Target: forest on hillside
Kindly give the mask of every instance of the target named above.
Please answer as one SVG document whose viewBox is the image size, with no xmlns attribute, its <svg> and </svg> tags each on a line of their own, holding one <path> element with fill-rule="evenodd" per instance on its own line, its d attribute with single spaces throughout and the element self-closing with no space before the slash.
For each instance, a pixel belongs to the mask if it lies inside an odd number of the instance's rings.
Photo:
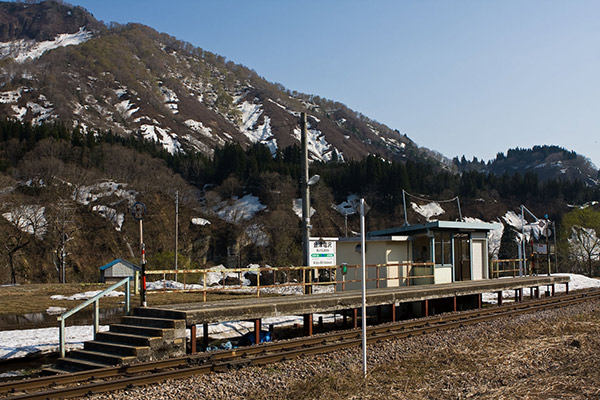
<svg viewBox="0 0 600 400">
<path fill-rule="evenodd" d="M 84 133 L 78 128 L 70 129 L 60 122 L 37 125 L 6 119 L 0 122 L 0 190 L 2 214 L 14 212 L 18 205 L 31 204 L 45 210 L 44 235 L 22 232 L 5 218 L 0 219 L 2 247 L 2 281 L 15 280 L 40 282 L 55 280 L 56 266 L 61 261 L 57 249 L 68 221 L 73 221 L 70 236 L 72 273 L 71 280 L 95 280 L 98 255 L 107 262 L 116 257 L 132 256 L 136 228 L 132 221 L 127 221 L 127 204 L 116 198 L 102 205 L 72 204 L 74 190 L 111 179 L 134 192 L 153 209 L 151 216 L 156 225 L 148 229 L 148 236 L 153 245 L 147 254 L 154 267 L 168 266 L 172 255 L 171 208 L 175 189 L 181 192 L 183 214 L 190 219 L 194 216 L 210 217 L 210 207 L 249 194 L 255 195 L 268 210 L 251 221 L 238 220 L 233 223 L 212 218 L 212 225 L 199 227 L 187 223 L 182 226 L 181 261 L 188 265 L 232 264 L 236 266 L 252 263 L 275 265 L 298 265 L 300 261 L 300 222 L 291 209 L 292 200 L 299 197 L 301 152 L 298 146 L 287 147 L 273 155 L 265 145 L 255 144 L 246 148 L 234 143 L 215 148 L 212 158 L 196 153 L 170 153 L 139 135 L 125 138 L 108 131 Z M 343 235 L 343 217 L 331 207 L 353 193 L 364 197 L 372 208 L 368 229 L 379 229 L 404 223 L 402 209 L 402 190 L 433 199 L 451 198 L 458 196 L 470 216 L 486 220 L 495 220 L 507 211 L 524 204 L 559 223 L 568 211 L 567 204 L 582 204 L 600 198 L 600 190 L 580 181 L 552 180 L 540 181 L 535 173 L 497 175 L 473 171 L 457 174 L 426 161 L 386 161 L 372 154 L 362 160 L 342 162 L 312 162 L 310 174 L 320 174 L 322 182 L 312 189 L 313 205 L 318 211 L 313 220 L 315 236 Z M 120 210 L 126 218 L 117 231 L 109 222 L 116 217 L 98 218 L 98 207 L 109 207 Z M 450 209 L 444 218 L 455 219 L 459 216 Z M 265 240 L 257 241 L 257 232 L 263 232 Z M 357 230 L 357 220 L 351 219 L 349 224 Z M 563 230 L 563 236 L 569 236 L 571 231 Z"/>
</svg>

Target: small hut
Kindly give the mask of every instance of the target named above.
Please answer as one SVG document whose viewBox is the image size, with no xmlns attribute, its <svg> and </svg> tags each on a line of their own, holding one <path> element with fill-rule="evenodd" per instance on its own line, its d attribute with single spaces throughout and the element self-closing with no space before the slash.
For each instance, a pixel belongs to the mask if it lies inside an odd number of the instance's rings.
<svg viewBox="0 0 600 400">
<path fill-rule="evenodd" d="M 117 259 L 100 267 L 101 276 L 100 281 L 106 283 L 115 283 L 124 278 L 128 276 L 134 278 L 136 272 L 140 272 L 141 268 L 135 264 L 125 260 L 121 259 Z"/>
</svg>

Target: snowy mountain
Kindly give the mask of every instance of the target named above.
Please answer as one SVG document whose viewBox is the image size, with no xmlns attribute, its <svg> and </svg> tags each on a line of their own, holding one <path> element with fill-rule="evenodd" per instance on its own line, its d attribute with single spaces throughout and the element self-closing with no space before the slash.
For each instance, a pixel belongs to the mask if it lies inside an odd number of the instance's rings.
<svg viewBox="0 0 600 400">
<path fill-rule="evenodd" d="M 0 3 L 0 115 L 34 123 L 62 121 L 84 132 L 110 131 L 121 136 L 140 136 L 159 143 L 169 152 L 200 152 L 209 156 L 217 146 L 236 141 L 244 146 L 259 142 L 267 145 L 273 154 L 286 147 L 300 144 L 299 114 L 307 111 L 310 155 L 311 159 L 320 161 L 359 159 L 369 154 L 376 154 L 387 159 L 422 158 L 438 163 L 439 155 L 426 149 L 420 149 L 407 137 L 335 102 L 287 90 L 280 85 L 269 83 L 252 70 L 145 26 L 136 24 L 103 26 L 82 8 L 47 1 L 38 4 Z"/>
</svg>

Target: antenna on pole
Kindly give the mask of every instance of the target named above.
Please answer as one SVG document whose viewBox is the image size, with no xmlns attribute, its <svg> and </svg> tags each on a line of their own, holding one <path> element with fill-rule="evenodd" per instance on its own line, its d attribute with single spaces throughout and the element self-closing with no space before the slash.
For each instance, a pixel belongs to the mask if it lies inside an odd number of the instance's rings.
<svg viewBox="0 0 600 400">
<path fill-rule="evenodd" d="M 458 207 L 459 218 L 459 222 L 460 220 L 462 223 L 463 219 L 461 209 L 459 197 L 457 196 L 456 198 Z"/>
<path fill-rule="evenodd" d="M 404 215 L 405 219 L 404 226 L 406 226 L 410 225 L 408 222 L 407 217 L 406 200 L 406 193 L 404 189 L 402 189 L 403 203 L 404 211 Z"/>
</svg>

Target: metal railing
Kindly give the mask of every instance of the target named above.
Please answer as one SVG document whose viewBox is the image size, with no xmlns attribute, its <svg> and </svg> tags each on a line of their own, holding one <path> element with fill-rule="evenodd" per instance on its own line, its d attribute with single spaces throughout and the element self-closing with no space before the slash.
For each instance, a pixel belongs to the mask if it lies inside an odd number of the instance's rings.
<svg viewBox="0 0 600 400">
<path fill-rule="evenodd" d="M 59 337 L 59 345 L 61 357 L 65 357 L 65 343 L 66 339 L 65 332 L 65 323 L 66 319 L 89 305 L 94 303 L 93 324 L 94 339 L 99 330 L 99 299 L 103 297 L 123 285 L 125 285 L 125 292 L 126 312 L 128 315 L 130 311 L 131 295 L 130 287 L 131 277 L 127 277 L 116 283 L 79 305 L 57 317 L 58 321 L 60 322 Z"/>
<path fill-rule="evenodd" d="M 426 262 L 401 262 L 397 263 L 391 263 L 366 265 L 367 269 L 367 276 L 366 283 L 375 282 L 376 288 L 380 288 L 383 281 L 386 287 L 391 286 L 408 286 L 422 284 L 434 283 L 435 276 L 434 273 L 434 263 Z M 361 265 L 348 265 L 347 268 L 354 270 L 353 279 L 347 279 L 351 274 L 343 274 L 341 280 L 334 283 L 341 283 L 342 292 L 344 291 L 346 284 L 363 282 L 360 275 Z M 369 269 L 375 269 L 375 277 L 370 278 Z M 381 275 L 381 268 L 385 268 L 385 273 Z M 421 274 L 416 272 L 425 272 L 426 270 L 430 274 Z"/>
<path fill-rule="evenodd" d="M 496 278 L 510 276 L 516 277 L 519 273 L 519 263 L 523 261 L 523 259 L 500 259 L 496 260 L 491 260 L 491 277 Z M 523 272 L 526 274 L 526 271 Z"/>
<path fill-rule="evenodd" d="M 342 270 L 343 266 L 303 267 L 241 268 L 207 269 L 151 270 L 146 271 L 147 276 L 162 276 L 163 282 L 163 291 L 182 291 L 191 292 L 198 291 L 203 292 L 203 301 L 207 301 L 207 293 L 245 290 L 255 292 L 258 298 L 261 294 L 261 289 L 296 287 L 302 288 L 303 293 L 306 286 L 333 286 L 334 291 L 345 290 L 347 284 L 361 282 L 360 273 L 361 265 L 347 265 L 345 274 Z M 375 282 L 376 288 L 385 287 L 391 284 L 399 286 L 407 286 L 424 283 L 416 280 L 425 280 L 429 283 L 433 283 L 434 277 L 433 271 L 434 263 L 419 263 L 405 262 L 403 263 L 377 264 L 367 265 L 367 282 Z M 183 278 L 182 286 L 178 288 L 167 288 L 167 276 Z M 243 286 L 244 275 L 249 272 L 256 274 L 256 286 Z M 208 274 L 221 274 L 218 285 L 208 286 Z M 318 278 L 311 282 L 307 281 L 305 271 L 315 271 Z M 238 275 L 232 284 L 227 284 L 227 277 L 233 274 Z M 420 269 L 425 269 L 430 272 L 424 275 L 414 273 Z M 385 273 L 381 273 L 381 268 L 386 268 Z M 374 269 L 375 273 L 368 273 Z M 189 283 L 195 281 L 201 283 Z"/>
</svg>

